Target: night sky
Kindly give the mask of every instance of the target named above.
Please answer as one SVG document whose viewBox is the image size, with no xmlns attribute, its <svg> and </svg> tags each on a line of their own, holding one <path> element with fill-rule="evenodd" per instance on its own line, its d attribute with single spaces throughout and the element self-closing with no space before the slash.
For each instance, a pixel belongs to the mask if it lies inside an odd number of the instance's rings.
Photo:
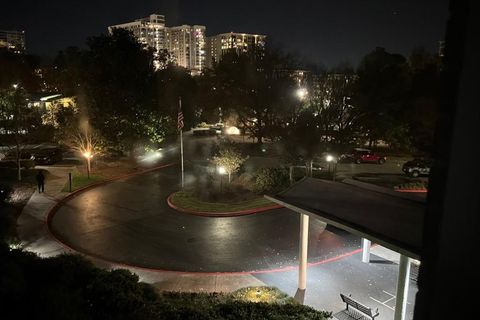
<svg viewBox="0 0 480 320">
<path fill-rule="evenodd" d="M 230 31 L 266 34 L 273 43 L 298 56 L 303 60 L 325 65 L 329 67 L 342 62 L 349 61 L 356 66 L 360 58 L 379 45 L 390 51 L 406 55 L 415 47 L 422 46 L 433 52 L 438 49 L 438 41 L 443 39 L 445 26 L 448 15 L 448 0 L 327 0 L 308 1 L 304 0 L 286 1 L 258 0 L 254 1 L 180 0 L 161 1 L 145 0 L 130 1 L 126 0 L 47 0 L 6 0 L 0 7 L 0 29 L 18 29 L 26 31 L 27 51 L 31 53 L 54 56 L 57 51 L 68 46 L 84 46 L 86 37 L 106 32 L 107 26 L 129 21 L 156 13 L 165 14 L 167 26 L 182 24 L 201 24 L 207 26 L 207 36 Z"/>
</svg>

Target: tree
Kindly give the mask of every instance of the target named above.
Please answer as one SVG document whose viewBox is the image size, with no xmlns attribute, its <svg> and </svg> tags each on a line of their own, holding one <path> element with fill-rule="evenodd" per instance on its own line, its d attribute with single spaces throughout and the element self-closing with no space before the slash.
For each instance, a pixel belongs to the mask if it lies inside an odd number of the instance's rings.
<svg viewBox="0 0 480 320">
<path fill-rule="evenodd" d="M 0 48 L 0 89 L 7 89 L 11 88 L 12 84 L 19 84 L 29 92 L 35 91 L 40 88 L 40 79 L 35 73 L 35 68 L 37 68 L 39 64 L 39 58 L 35 56 L 22 54 L 17 54 L 5 49 Z"/>
<path fill-rule="evenodd" d="M 440 60 L 422 48 L 417 48 L 412 51 L 408 61 L 412 80 L 409 109 L 406 116 L 408 120 L 408 133 L 410 137 L 410 141 L 415 151 L 431 155 L 432 151 L 434 133 L 438 115 L 437 109 L 440 84 Z"/>
<path fill-rule="evenodd" d="M 151 127 L 159 122 L 159 111 L 154 99 L 155 89 L 154 84 L 153 51 L 144 48 L 128 31 L 117 29 L 110 35 L 105 35 L 89 38 L 87 42 L 89 49 L 82 56 L 82 64 L 83 68 L 81 94 L 85 96 L 85 101 L 84 105 L 89 122 L 104 138 L 113 148 L 132 152 L 137 145 L 151 142 Z M 159 132 L 155 131 L 153 136 L 158 138 Z M 147 130 L 143 125 L 151 126 Z M 163 130 L 163 126 L 156 129 Z"/>
<path fill-rule="evenodd" d="M 394 133 L 402 132 L 401 128 L 405 126 L 404 118 L 403 116 L 408 104 L 410 85 L 410 76 L 407 61 L 403 56 L 386 52 L 384 48 L 376 48 L 375 50 L 363 58 L 357 70 L 358 78 L 353 99 L 356 106 L 359 112 L 359 125 L 371 145 L 382 139 L 388 142 L 401 144 L 406 142 L 409 138 L 404 135 L 397 136 Z"/>
<path fill-rule="evenodd" d="M 312 124 L 320 130 L 320 141 L 341 144 L 347 144 L 353 141 L 357 132 L 359 113 L 352 103 L 351 98 L 354 93 L 354 86 L 357 78 L 355 75 L 346 73 L 329 73 L 316 78 L 312 87 L 309 102 L 309 111 L 313 113 L 314 118 Z"/>
<path fill-rule="evenodd" d="M 41 120 L 38 110 L 28 106 L 26 93 L 25 90 L 18 85 L 14 85 L 14 88 L 0 90 L 0 137 L 3 143 L 15 151 L 15 160 L 17 167 L 17 173 L 18 181 L 21 181 L 22 155 L 26 143 L 35 142 L 42 139 L 39 135 L 39 131 Z"/>
<path fill-rule="evenodd" d="M 257 143 L 262 143 L 264 138 L 276 135 L 275 128 L 283 123 L 282 115 L 292 110 L 297 101 L 295 95 L 296 88 L 293 80 L 288 73 L 284 71 L 291 67 L 291 61 L 285 56 L 278 52 L 266 51 L 262 57 L 240 54 L 233 52 L 223 55 L 221 61 L 214 66 L 213 75 L 204 78 L 214 86 L 209 90 L 201 90 L 208 95 L 204 102 L 205 109 L 210 108 L 210 114 L 220 107 L 223 115 L 236 114 L 246 132 L 257 139 Z"/>
<path fill-rule="evenodd" d="M 82 88 L 84 76 L 84 68 L 86 51 L 81 50 L 77 47 L 67 47 L 66 49 L 59 52 L 50 67 L 45 68 L 44 72 L 45 82 L 47 89 L 53 92 L 60 92 L 66 96 L 72 96 L 77 95 L 82 92 L 78 90 Z"/>
<path fill-rule="evenodd" d="M 189 73 L 187 69 L 173 65 L 169 65 L 167 68 L 156 71 L 154 82 L 155 81 L 153 100 L 154 109 L 162 116 L 176 119 L 178 114 L 179 103 L 179 99 L 181 96 L 182 104 L 182 111 L 184 115 L 184 125 L 187 130 L 194 125 L 195 115 L 196 100 L 197 84 Z"/>
<path fill-rule="evenodd" d="M 218 155 L 214 156 L 213 161 L 218 168 L 222 168 L 228 174 L 228 178 L 229 184 L 231 181 L 231 174 L 237 172 L 241 166 L 248 158 L 243 156 L 237 151 L 230 146 L 228 147 L 224 147 L 219 150 Z"/>
<path fill-rule="evenodd" d="M 53 131 L 53 137 L 54 141 L 68 145 L 71 145 L 72 138 L 75 134 L 74 133 L 78 127 L 78 125 L 80 114 L 78 105 L 75 98 L 68 98 L 52 102 L 51 104 L 47 105 L 45 110 L 41 117 L 43 126 L 50 127 Z"/>
</svg>

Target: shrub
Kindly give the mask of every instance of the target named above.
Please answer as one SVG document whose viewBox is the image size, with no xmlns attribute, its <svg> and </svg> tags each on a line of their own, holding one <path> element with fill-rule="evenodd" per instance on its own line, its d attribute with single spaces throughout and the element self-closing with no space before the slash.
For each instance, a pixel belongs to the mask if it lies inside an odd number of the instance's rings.
<svg viewBox="0 0 480 320">
<path fill-rule="evenodd" d="M 283 168 L 263 168 L 258 171 L 256 175 L 255 183 L 255 187 L 254 191 L 261 194 L 266 193 L 277 193 L 283 190 L 288 187 L 289 183 L 289 174 L 287 169 Z"/>
<path fill-rule="evenodd" d="M 180 320 L 199 319 L 307 319 L 327 320 L 332 314 L 328 312 L 317 311 L 312 308 L 298 304 L 294 300 L 275 288 L 263 287 L 252 287 L 239 290 L 231 294 L 217 293 L 189 293 L 167 292 L 157 294 L 151 285 L 139 282 L 138 276 L 126 270 L 117 269 L 110 271 L 97 268 L 89 261 L 78 255 L 62 255 L 50 258 L 42 259 L 31 253 L 18 250 L 11 250 L 0 240 L 0 301 L 2 301 L 2 319 L 21 319 L 34 318 L 39 316 L 43 319 L 124 320 L 176 319 Z"/>
<path fill-rule="evenodd" d="M 428 189 L 428 184 L 427 182 L 419 181 L 415 181 L 417 182 L 413 182 L 405 183 L 395 186 L 395 189 L 408 190 L 423 190 Z"/>
<path fill-rule="evenodd" d="M 298 303 L 295 300 L 276 288 L 263 286 L 264 287 L 247 287 L 236 290 L 231 295 L 233 299 L 245 302 L 272 303 L 283 304 L 289 303 L 292 304 Z"/>
</svg>

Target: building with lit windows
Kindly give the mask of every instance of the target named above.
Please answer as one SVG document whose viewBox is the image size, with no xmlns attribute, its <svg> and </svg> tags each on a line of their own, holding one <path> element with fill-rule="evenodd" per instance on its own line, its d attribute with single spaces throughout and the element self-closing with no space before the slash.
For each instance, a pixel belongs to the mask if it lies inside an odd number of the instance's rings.
<svg viewBox="0 0 480 320">
<path fill-rule="evenodd" d="M 25 31 L 7 30 L 0 30 L 0 48 L 5 48 L 11 51 L 16 53 L 20 53 L 24 52 L 26 48 L 25 45 Z"/>
<path fill-rule="evenodd" d="M 189 25 L 180 25 L 182 26 L 168 27 L 166 29 L 166 48 L 173 63 L 190 70 L 194 75 L 199 74 L 204 70 L 206 61 L 205 60 L 205 46 L 206 42 L 205 35 L 206 26 L 196 25 L 191 26 Z"/>
<path fill-rule="evenodd" d="M 225 33 L 213 36 L 207 38 L 207 50 L 206 63 L 207 67 L 212 68 L 214 63 L 218 63 L 222 58 L 222 56 L 228 52 L 235 52 L 238 54 L 244 53 L 256 56 L 264 52 L 266 36 L 262 35 L 229 32 L 231 33 Z"/>
<path fill-rule="evenodd" d="M 114 29 L 124 29 L 133 33 L 138 42 L 154 49 L 154 63 L 156 68 L 161 68 L 160 62 L 159 58 L 164 50 L 166 50 L 165 31 L 165 15 L 153 14 L 145 18 L 138 19 L 134 21 L 107 27 L 110 33 L 112 33 Z"/>
</svg>

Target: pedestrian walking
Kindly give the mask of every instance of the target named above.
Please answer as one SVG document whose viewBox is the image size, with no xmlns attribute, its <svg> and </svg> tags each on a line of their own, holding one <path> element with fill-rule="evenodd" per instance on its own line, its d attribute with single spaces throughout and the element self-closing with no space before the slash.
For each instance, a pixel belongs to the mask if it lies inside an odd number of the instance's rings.
<svg viewBox="0 0 480 320">
<path fill-rule="evenodd" d="M 37 183 L 38 185 L 38 189 L 39 193 L 45 192 L 44 191 L 44 187 L 45 177 L 42 172 L 42 170 L 40 170 L 36 176 Z"/>
</svg>

